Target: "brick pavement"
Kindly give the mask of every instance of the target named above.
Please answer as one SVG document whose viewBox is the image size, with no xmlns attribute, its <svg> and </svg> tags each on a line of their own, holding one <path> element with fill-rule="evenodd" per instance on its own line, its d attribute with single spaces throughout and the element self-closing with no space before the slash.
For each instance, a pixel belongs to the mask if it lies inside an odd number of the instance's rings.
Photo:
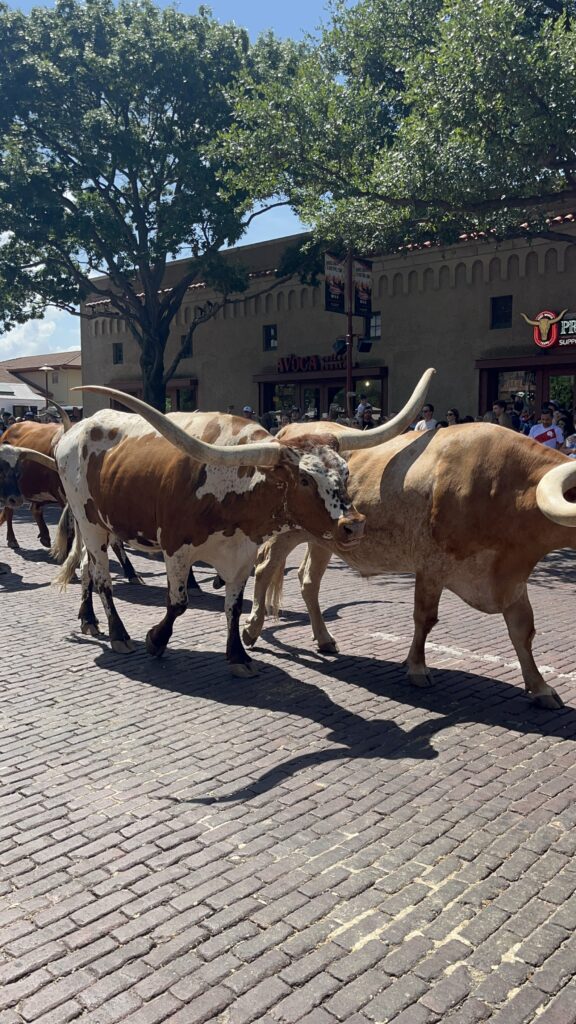
<svg viewBox="0 0 576 1024">
<path fill-rule="evenodd" d="M 329 659 L 314 652 L 291 568 L 287 580 L 285 617 L 268 624 L 255 654 L 262 669 L 256 680 L 230 679 L 225 666 L 223 600 L 206 569 L 198 572 L 203 591 L 177 626 L 174 640 L 163 660 L 151 660 L 142 649 L 145 632 L 164 612 L 162 564 L 137 558 L 147 586 L 140 590 L 117 579 L 118 607 L 139 649 L 128 659 L 76 631 L 77 587 L 62 595 L 48 587 L 53 571 L 24 512 L 16 523 L 23 550 L 0 553 L 14 573 L 0 578 L 2 629 L 0 732 L 0 1024 L 86 1022 L 262 1024 L 376 1024 L 469 1024 L 490 1019 L 495 1024 L 576 1024 L 576 895 L 576 667 L 573 663 L 574 555 L 555 554 L 537 571 L 531 590 L 538 625 L 537 658 L 569 706 L 562 712 L 538 711 L 527 702 L 502 619 L 478 614 L 446 595 L 428 657 L 437 674 L 433 692 L 407 688 L 399 665 L 408 648 L 411 628 L 411 583 L 405 576 L 361 582 L 339 563 L 328 569 L 323 602 L 343 653 Z"/>
</svg>

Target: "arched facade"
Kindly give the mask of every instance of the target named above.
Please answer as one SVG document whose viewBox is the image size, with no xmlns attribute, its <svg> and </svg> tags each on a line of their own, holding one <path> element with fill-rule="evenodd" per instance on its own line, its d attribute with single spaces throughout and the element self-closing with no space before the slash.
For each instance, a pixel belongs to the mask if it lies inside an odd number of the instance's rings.
<svg viewBox="0 0 576 1024">
<path fill-rule="evenodd" d="M 532 319 L 542 311 L 576 311 L 571 285 L 576 278 L 576 245 L 545 240 L 512 240 L 496 243 L 483 239 L 442 247 L 431 246 L 373 259 L 372 321 L 353 316 L 352 380 L 369 382 L 379 396 L 375 403 L 385 410 L 387 388 L 394 409 L 411 390 L 416 376 L 427 364 L 437 367 L 430 398 L 437 407 L 456 405 L 463 414 L 479 415 L 494 394 L 525 390 L 535 404 L 550 395 L 555 387 L 576 385 L 576 342 L 565 335 L 549 350 L 538 348 L 521 313 Z M 182 360 L 177 372 L 196 388 L 197 405 L 203 408 L 224 408 L 241 400 L 266 412 L 271 401 L 324 411 L 346 404 L 342 342 L 347 330 L 346 316 L 325 311 L 324 283 L 305 285 L 295 279 L 273 286 L 272 269 L 279 265 L 279 241 L 236 250 L 244 256 L 252 251 L 259 265 L 246 293 L 231 297 L 214 319 L 195 331 L 192 355 Z M 139 377 L 139 352 L 124 320 L 99 314 L 82 325 L 89 377 L 128 387 Z M 171 345 L 176 345 L 192 319 L 197 293 L 191 290 L 173 323 Z M 119 369 L 110 366 L 112 350 L 121 338 L 125 362 Z M 201 300 L 220 301 L 207 290 Z"/>
</svg>

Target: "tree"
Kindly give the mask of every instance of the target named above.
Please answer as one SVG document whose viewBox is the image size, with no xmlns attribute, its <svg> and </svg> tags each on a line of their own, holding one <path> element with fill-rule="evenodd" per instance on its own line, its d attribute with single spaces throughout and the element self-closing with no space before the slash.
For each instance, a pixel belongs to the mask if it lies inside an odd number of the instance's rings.
<svg viewBox="0 0 576 1024">
<path fill-rule="evenodd" d="M 150 0 L 58 0 L 53 10 L 36 8 L 29 16 L 0 7 L 0 90 L 4 101 L 0 110 L 0 321 L 6 329 L 42 313 L 49 304 L 79 315 L 78 304 L 91 295 L 104 302 L 97 315 L 122 318 L 139 346 L 145 400 L 163 410 L 167 378 L 174 373 L 191 333 L 247 282 L 246 272 L 220 256 L 219 249 L 238 242 L 251 218 L 264 211 L 255 208 L 251 183 L 224 184 L 230 166 L 217 140 L 234 119 L 233 87 L 241 75 L 245 83 L 263 82 L 269 68 L 281 66 L 282 45 L 268 35 L 252 47 L 244 30 L 216 22 L 205 7 L 193 16 L 156 8 Z M 192 283 L 203 280 L 221 295 L 217 302 L 199 308 L 170 367 L 164 365 L 170 326 Z M 171 290 L 161 290 L 168 260 L 189 255 L 186 271 Z"/>
<path fill-rule="evenodd" d="M 260 163 L 261 195 L 286 195 L 304 220 L 313 224 L 316 238 L 362 252 L 387 251 L 425 239 L 453 241 L 463 232 L 489 232 L 494 239 L 513 234 L 538 235 L 571 241 L 573 237 L 550 224 L 550 213 L 574 210 L 576 201 L 576 92 L 572 87 L 576 70 L 575 2 L 505 0 L 361 0 L 352 8 L 343 0 L 335 0 L 330 24 L 294 69 L 289 91 L 270 80 L 240 98 L 241 115 L 229 133 L 230 145 L 257 161 L 257 152 L 274 153 L 275 163 Z"/>
</svg>

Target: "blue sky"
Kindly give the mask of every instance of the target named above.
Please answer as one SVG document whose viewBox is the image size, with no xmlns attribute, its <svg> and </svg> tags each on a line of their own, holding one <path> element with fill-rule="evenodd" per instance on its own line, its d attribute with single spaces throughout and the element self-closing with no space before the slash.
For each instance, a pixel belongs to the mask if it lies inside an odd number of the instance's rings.
<svg viewBox="0 0 576 1024">
<path fill-rule="evenodd" d="M 327 3 L 323 0 L 291 0 L 282 4 L 261 0 L 245 0 L 244 4 L 230 0 L 216 0 L 208 5 L 216 18 L 223 22 L 231 21 L 246 28 L 253 39 L 261 32 L 271 29 L 279 36 L 299 38 L 307 32 L 314 33 L 321 23 L 328 20 Z M 60 311 L 49 309 L 43 320 L 30 322 L 16 328 L 7 334 L 0 334 L 0 361 L 22 355 L 60 351 L 80 347 L 80 323 L 78 319 Z M 301 229 L 300 222 L 289 210 L 273 210 L 257 220 L 242 241 L 243 244 L 260 241 L 294 233 Z M 29 0 L 9 2 L 8 7 L 29 12 L 34 6 L 54 6 L 50 3 L 34 3 Z M 175 6 L 186 13 L 194 13 L 200 4 L 183 0 Z M 157 0 L 161 6 L 168 6 L 161 0 Z"/>
</svg>

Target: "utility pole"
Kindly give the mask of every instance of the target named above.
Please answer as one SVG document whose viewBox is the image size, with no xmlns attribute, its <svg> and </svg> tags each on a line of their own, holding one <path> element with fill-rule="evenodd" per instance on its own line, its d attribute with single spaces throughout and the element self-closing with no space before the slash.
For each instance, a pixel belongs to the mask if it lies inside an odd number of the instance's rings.
<svg viewBox="0 0 576 1024">
<path fill-rule="evenodd" d="M 346 402 L 347 416 L 351 420 L 353 416 L 353 399 L 355 395 L 352 385 L 353 330 L 353 254 L 349 248 L 347 255 L 347 322 L 346 345 Z"/>
</svg>

